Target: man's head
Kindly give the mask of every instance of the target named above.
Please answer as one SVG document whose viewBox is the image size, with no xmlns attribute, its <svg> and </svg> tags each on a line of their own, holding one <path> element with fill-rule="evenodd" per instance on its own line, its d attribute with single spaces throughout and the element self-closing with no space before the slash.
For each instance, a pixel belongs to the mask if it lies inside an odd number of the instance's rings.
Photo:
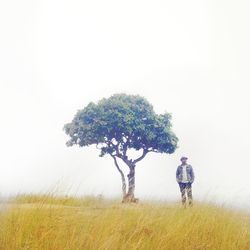
<svg viewBox="0 0 250 250">
<path fill-rule="evenodd" d="M 180 159 L 183 165 L 184 165 L 188 162 L 187 161 L 188 158 L 184 156 L 182 157 L 180 158 L 182 159 Z"/>
</svg>

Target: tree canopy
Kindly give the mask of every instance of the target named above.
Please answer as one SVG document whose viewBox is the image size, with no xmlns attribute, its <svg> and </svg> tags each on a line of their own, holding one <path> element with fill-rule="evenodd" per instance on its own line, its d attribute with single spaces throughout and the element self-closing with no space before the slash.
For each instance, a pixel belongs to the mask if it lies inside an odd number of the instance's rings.
<svg viewBox="0 0 250 250">
<path fill-rule="evenodd" d="M 168 113 L 158 115 L 154 112 L 153 107 L 146 99 L 137 95 L 115 94 L 109 98 L 104 98 L 96 104 L 92 102 L 83 109 L 78 111 L 71 123 L 66 124 L 64 128 L 66 133 L 70 136 L 70 140 L 67 142 L 67 146 L 79 145 L 80 147 L 92 145 L 93 144 L 100 145 L 101 155 L 110 154 L 118 156 L 124 154 L 127 150 L 132 148 L 137 150 L 141 149 L 148 152 L 168 153 L 170 154 L 174 152 L 177 146 L 178 139 L 172 131 L 171 128 L 171 115 Z"/>
</svg>

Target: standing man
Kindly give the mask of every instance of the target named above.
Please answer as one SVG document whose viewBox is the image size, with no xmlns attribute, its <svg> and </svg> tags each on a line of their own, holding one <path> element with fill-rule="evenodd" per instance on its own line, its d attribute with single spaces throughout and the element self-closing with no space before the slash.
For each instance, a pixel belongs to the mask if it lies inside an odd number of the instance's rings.
<svg viewBox="0 0 250 250">
<path fill-rule="evenodd" d="M 188 202 L 189 200 L 189 204 L 191 207 L 193 202 L 192 199 L 192 184 L 194 180 L 194 173 L 193 169 L 191 165 L 187 164 L 187 160 L 188 158 L 183 156 L 180 160 L 181 160 L 181 164 L 182 165 L 178 166 L 176 173 L 176 179 L 179 185 L 181 193 L 182 203 L 186 208 L 186 194 L 187 192 Z"/>
</svg>

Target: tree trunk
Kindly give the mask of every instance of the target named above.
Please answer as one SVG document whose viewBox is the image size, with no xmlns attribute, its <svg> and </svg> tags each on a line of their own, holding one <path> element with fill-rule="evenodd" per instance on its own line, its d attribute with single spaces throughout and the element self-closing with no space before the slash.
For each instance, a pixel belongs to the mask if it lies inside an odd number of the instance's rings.
<svg viewBox="0 0 250 250">
<path fill-rule="evenodd" d="M 127 195 L 128 195 L 132 198 L 134 198 L 135 182 L 135 169 L 134 167 L 130 167 L 130 171 L 128 175 L 127 174 L 128 180 L 128 191 Z"/>
<path fill-rule="evenodd" d="M 126 181 L 124 176 L 122 176 L 122 186 L 123 200 L 125 198 L 126 194 Z"/>
<path fill-rule="evenodd" d="M 130 167 L 129 165 L 130 171 L 128 175 L 127 174 L 128 180 L 128 191 L 125 197 L 123 197 L 123 203 L 134 202 L 138 202 L 138 198 L 137 200 L 134 196 L 135 184 L 135 165 L 131 165 Z"/>
<path fill-rule="evenodd" d="M 128 166 L 130 170 L 128 176 L 127 174 L 128 182 L 128 192 L 124 173 L 122 171 L 120 168 L 117 160 L 116 157 L 111 155 L 114 161 L 115 165 L 121 176 L 122 184 L 122 188 L 123 198 L 122 202 L 125 203 L 136 202 L 140 201 L 134 197 L 135 183 L 135 164 L 131 163 L 126 163 Z"/>
<path fill-rule="evenodd" d="M 126 186 L 126 182 L 125 177 L 123 173 L 118 164 L 116 157 L 112 157 L 114 160 L 115 165 L 121 176 L 122 184 L 122 189 L 123 197 L 123 201 L 125 198 L 127 193 L 126 192 L 127 187 Z"/>
</svg>

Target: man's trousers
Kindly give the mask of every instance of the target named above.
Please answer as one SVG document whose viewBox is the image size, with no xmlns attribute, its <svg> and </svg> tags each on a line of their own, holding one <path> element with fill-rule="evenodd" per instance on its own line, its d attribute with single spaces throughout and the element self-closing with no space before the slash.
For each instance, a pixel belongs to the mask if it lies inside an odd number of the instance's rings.
<svg viewBox="0 0 250 250">
<path fill-rule="evenodd" d="M 180 190 L 181 192 L 182 204 L 185 205 L 186 203 L 186 195 L 187 193 L 187 197 L 190 205 L 192 205 L 192 184 L 190 183 L 179 183 Z"/>
</svg>

